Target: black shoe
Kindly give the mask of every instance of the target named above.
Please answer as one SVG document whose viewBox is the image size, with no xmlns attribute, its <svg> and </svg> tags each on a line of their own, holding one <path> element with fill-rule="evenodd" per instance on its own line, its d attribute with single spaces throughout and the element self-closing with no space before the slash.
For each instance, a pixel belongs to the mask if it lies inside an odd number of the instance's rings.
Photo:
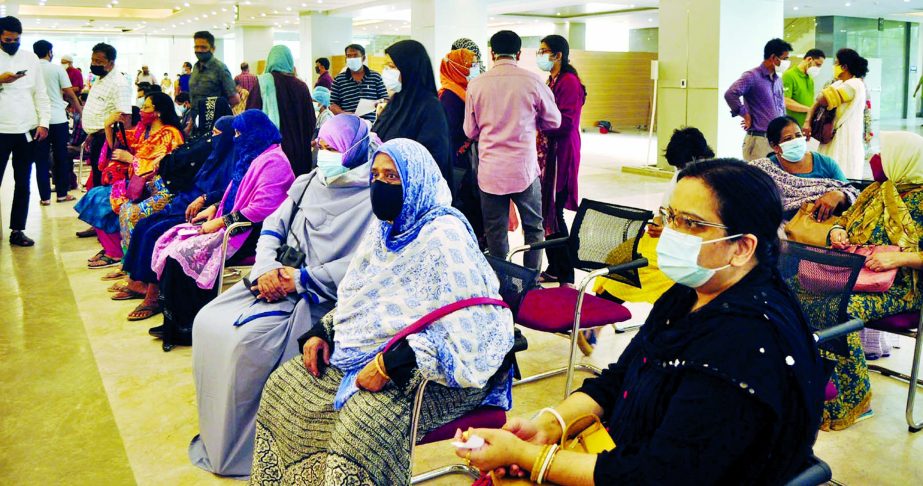
<svg viewBox="0 0 923 486">
<path fill-rule="evenodd" d="M 76 232 L 76 236 L 79 238 L 85 238 L 92 237 L 96 236 L 96 230 L 92 227 L 85 230 Z"/>
<path fill-rule="evenodd" d="M 162 350 L 165 352 L 169 352 L 176 347 L 176 345 L 172 343 L 164 342 L 162 345 Z"/>
<path fill-rule="evenodd" d="M 10 235 L 9 240 L 10 244 L 12 245 L 24 247 L 29 247 L 34 246 L 35 242 L 24 234 L 23 231 L 12 231 Z"/>
<path fill-rule="evenodd" d="M 148 332 L 150 336 L 160 339 L 162 339 L 164 334 L 164 326 L 160 325 L 162 326 L 158 326 L 150 328 Z"/>
</svg>

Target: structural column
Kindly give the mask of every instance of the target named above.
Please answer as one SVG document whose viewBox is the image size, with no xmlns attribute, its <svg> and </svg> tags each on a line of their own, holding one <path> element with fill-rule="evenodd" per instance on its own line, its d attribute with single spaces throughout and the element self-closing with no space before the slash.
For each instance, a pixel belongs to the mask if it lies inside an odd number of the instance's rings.
<svg viewBox="0 0 923 486">
<path fill-rule="evenodd" d="M 437 73 L 442 58 L 451 50 L 452 43 L 458 38 L 465 37 L 473 40 L 480 47 L 483 63 L 489 62 L 489 54 L 487 43 L 488 2 L 484 0 L 411 0 L 411 37 L 424 45 L 433 63 L 434 69 Z"/>
<path fill-rule="evenodd" d="M 297 68 L 299 74 L 311 87 L 317 76 L 314 70 L 314 60 L 320 57 L 342 56 L 346 46 L 352 42 L 352 18 L 348 16 L 337 16 L 318 13 L 302 13 L 299 18 L 300 50 L 300 55 Z M 337 73 L 331 73 L 334 77 Z"/>
<path fill-rule="evenodd" d="M 784 35 L 783 0 L 661 0 L 659 14 L 659 76 L 657 126 L 659 153 L 662 154 L 674 129 L 686 126 L 699 128 L 719 156 L 741 158 L 744 134 L 739 118 L 732 118 L 723 94 L 744 72 L 757 66 L 763 61 L 763 47 L 770 39 Z M 661 168 L 668 168 L 662 156 L 657 163 Z"/>
<path fill-rule="evenodd" d="M 272 28 L 261 26 L 244 26 L 236 28 L 234 46 L 236 59 L 240 62 L 247 62 L 250 66 L 250 72 L 253 74 L 260 74 L 260 61 L 264 61 L 273 45 L 273 33 Z M 232 73 L 238 72 L 239 66 L 227 66 Z"/>
</svg>

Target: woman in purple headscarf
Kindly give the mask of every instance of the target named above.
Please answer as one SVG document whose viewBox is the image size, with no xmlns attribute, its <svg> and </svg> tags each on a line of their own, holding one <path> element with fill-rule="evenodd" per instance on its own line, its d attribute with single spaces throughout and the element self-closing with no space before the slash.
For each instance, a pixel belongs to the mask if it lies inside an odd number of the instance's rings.
<svg viewBox="0 0 923 486">
<path fill-rule="evenodd" d="M 229 240 L 226 258 L 233 261 L 252 255 L 259 233 L 258 226 L 283 203 L 294 179 L 291 166 L 280 146 L 281 135 L 267 115 L 258 110 L 247 110 L 235 118 L 233 125 L 235 132 L 234 146 L 236 160 L 231 182 L 220 202 L 205 209 L 193 218 L 191 223 L 178 225 L 159 238 L 155 246 L 151 265 L 161 283 L 161 296 L 164 314 L 164 325 L 150 330 L 152 335 L 164 338 L 163 349 L 167 352 L 177 345 L 190 345 L 193 320 L 200 309 L 217 295 L 216 281 L 222 266 L 220 247 L 227 227 L 239 222 L 250 222 L 252 226 L 233 232 Z"/>
<path fill-rule="evenodd" d="M 248 279 L 235 285 L 203 308 L 196 317 L 193 329 L 193 368 L 196 385 L 200 432 L 189 447 L 190 458 L 195 465 L 216 474 L 232 476 L 249 476 L 253 452 L 254 422 L 263 386 L 276 366 L 301 352 L 298 338 L 334 306 L 339 284 L 373 218 L 369 196 L 370 174 L 370 154 L 376 147 L 366 123 L 354 115 L 342 114 L 332 118 L 321 127 L 318 138 L 320 148 L 318 169 L 298 178 L 288 192 L 288 199 L 264 221 L 257 246 L 256 262 Z M 284 246 L 304 255 L 304 262 L 296 267 L 277 253 Z"/>
</svg>

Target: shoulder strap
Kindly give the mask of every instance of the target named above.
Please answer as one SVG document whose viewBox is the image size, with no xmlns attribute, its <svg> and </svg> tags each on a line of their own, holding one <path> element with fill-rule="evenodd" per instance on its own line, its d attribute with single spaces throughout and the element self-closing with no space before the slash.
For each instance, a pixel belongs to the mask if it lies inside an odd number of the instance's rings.
<svg viewBox="0 0 923 486">
<path fill-rule="evenodd" d="M 476 297 L 474 298 L 464 299 L 437 309 L 425 315 L 415 322 L 406 328 L 402 330 L 389 340 L 382 352 L 386 352 L 402 339 L 410 335 L 421 332 L 434 322 L 458 310 L 469 307 L 480 305 L 495 305 L 505 308 L 509 308 L 508 304 L 502 300 L 485 297 Z"/>
<path fill-rule="evenodd" d="M 309 177 L 301 194 L 295 203 L 291 211 L 289 220 L 285 230 L 287 233 L 292 235 L 299 244 L 301 243 L 299 239 L 296 234 L 292 230 L 292 226 L 303 199 L 310 184 L 315 176 L 313 171 L 309 176 Z"/>
</svg>

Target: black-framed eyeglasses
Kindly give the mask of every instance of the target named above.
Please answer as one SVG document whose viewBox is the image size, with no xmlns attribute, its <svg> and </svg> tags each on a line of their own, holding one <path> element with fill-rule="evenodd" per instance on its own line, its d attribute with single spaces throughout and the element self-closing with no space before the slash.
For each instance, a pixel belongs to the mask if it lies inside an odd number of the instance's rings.
<svg viewBox="0 0 923 486">
<path fill-rule="evenodd" d="M 670 208 L 660 207 L 659 209 L 659 213 L 664 223 L 676 228 L 680 228 L 688 230 L 694 230 L 700 227 L 712 227 L 727 230 L 728 228 L 726 225 L 690 218 L 680 213 L 677 213 Z"/>
</svg>

